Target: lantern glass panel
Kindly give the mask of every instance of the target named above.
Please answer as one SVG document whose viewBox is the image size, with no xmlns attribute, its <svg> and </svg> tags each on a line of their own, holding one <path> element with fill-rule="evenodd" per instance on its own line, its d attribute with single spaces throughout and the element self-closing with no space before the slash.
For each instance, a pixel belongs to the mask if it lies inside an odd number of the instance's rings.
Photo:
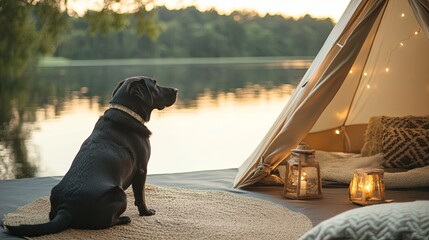
<svg viewBox="0 0 429 240">
<path fill-rule="evenodd" d="M 301 189 L 306 189 L 306 194 L 312 195 L 317 194 L 318 194 L 318 183 L 319 185 L 318 171 L 317 167 L 313 166 L 311 167 L 303 167 L 302 170 L 301 185 Z M 303 184 L 305 184 L 304 188 L 303 185 Z"/>
<path fill-rule="evenodd" d="M 299 172 L 299 168 L 298 164 L 289 165 L 288 163 L 287 170 L 287 174 L 285 183 L 285 191 L 288 193 L 292 193 L 296 194 L 297 192 L 298 184 Z"/>
</svg>

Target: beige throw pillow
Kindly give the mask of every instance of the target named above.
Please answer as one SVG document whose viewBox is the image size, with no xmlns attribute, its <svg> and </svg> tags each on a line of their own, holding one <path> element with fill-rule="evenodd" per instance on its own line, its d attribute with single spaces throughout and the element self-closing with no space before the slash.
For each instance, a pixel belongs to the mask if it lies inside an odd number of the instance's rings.
<svg viewBox="0 0 429 240">
<path fill-rule="evenodd" d="M 379 116 L 375 116 L 370 118 L 367 129 L 365 135 L 365 140 L 364 145 L 361 151 L 362 156 L 369 156 L 377 154 L 382 152 L 382 142 L 383 132 L 387 129 L 391 127 L 396 128 L 416 128 L 429 129 L 429 116 L 413 116 L 397 117 Z"/>
</svg>

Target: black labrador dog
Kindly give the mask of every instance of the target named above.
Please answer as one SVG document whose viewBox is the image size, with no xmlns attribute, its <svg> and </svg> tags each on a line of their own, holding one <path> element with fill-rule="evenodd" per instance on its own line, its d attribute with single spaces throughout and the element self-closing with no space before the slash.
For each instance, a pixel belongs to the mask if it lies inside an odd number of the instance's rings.
<svg viewBox="0 0 429 240">
<path fill-rule="evenodd" d="M 164 87 L 157 85 L 156 81 L 147 77 L 132 77 L 120 82 L 113 93 L 113 97 L 110 102 L 110 107 L 97 122 L 91 135 L 84 141 L 69 170 L 60 182 L 52 189 L 50 198 L 51 208 L 49 215 L 50 222 L 42 224 L 33 225 L 5 226 L 11 235 L 30 237 L 60 232 L 68 228 L 87 229 L 99 229 L 108 228 L 114 225 L 130 223 L 130 218 L 120 215 L 126 210 L 127 204 L 125 191 L 131 184 L 135 198 L 135 203 L 141 216 L 149 216 L 155 214 L 155 210 L 147 208 L 145 201 L 145 185 L 147 173 L 147 166 L 151 152 L 149 140 L 150 132 L 144 123 L 149 121 L 153 109 L 161 110 L 175 103 L 178 91 L 176 88 Z"/>
</svg>

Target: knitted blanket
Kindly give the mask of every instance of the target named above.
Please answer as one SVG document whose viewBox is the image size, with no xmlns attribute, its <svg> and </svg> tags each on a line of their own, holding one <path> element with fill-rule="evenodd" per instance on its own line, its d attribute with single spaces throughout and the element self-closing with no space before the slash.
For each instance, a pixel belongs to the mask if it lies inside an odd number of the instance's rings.
<svg viewBox="0 0 429 240">
<path fill-rule="evenodd" d="M 362 157 L 356 154 L 334 153 L 320 151 L 316 151 L 316 157 L 320 163 L 321 175 L 324 180 L 333 181 L 346 184 L 350 183 L 353 177 L 354 170 L 358 168 L 383 168 L 382 166 L 383 154 L 378 154 L 367 157 Z M 406 188 L 429 187 L 429 166 L 417 168 L 409 170 L 390 172 L 387 168 L 384 174 L 385 187 L 388 189 L 402 188 Z"/>
</svg>

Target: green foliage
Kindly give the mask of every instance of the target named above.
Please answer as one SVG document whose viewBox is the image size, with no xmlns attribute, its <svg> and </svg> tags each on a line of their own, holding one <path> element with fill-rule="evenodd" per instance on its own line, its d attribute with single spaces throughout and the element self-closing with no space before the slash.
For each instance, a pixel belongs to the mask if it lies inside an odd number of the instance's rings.
<svg viewBox="0 0 429 240">
<path fill-rule="evenodd" d="M 58 39 L 60 32 L 59 26 L 64 23 L 64 17 L 56 4 L 51 4 L 52 1 L 38 1 L 34 4 L 29 1 L 19 0 L 14 1 L 0 0 L 0 35 L 2 36 L 0 39 L 0 76 L 3 78 L 13 76 L 21 73 L 26 68 L 33 56 L 39 53 L 44 54 L 53 49 L 51 44 L 55 44 Z"/>
<path fill-rule="evenodd" d="M 73 59 L 138 58 L 189 57 L 221 57 L 266 56 L 315 56 L 334 25 L 331 19 L 315 19 L 308 15 L 296 20 L 278 15 L 274 16 L 268 15 L 261 17 L 253 13 L 234 12 L 230 15 L 220 15 L 216 11 L 200 12 L 194 7 L 178 10 L 171 10 L 161 7 L 156 10 L 156 15 L 149 15 L 145 10 L 127 15 L 131 27 L 115 32 L 103 32 L 107 34 L 96 34 L 89 36 L 84 33 L 88 30 L 92 33 L 92 28 L 82 20 L 90 17 L 86 15 L 84 19 L 74 19 L 72 28 L 65 36 L 54 55 Z M 145 33 L 150 33 L 150 37 L 141 34 L 139 29 L 143 29 Z M 103 29 L 102 25 L 96 29 Z"/>
<path fill-rule="evenodd" d="M 137 24 L 133 24 L 135 28 L 135 35 L 141 35 L 145 34 L 153 38 L 159 35 L 159 29 L 156 24 L 156 16 L 153 11 L 146 11 L 145 5 L 152 2 L 149 0 L 144 1 L 138 0 L 131 1 L 125 0 L 104 0 L 103 7 L 100 11 L 88 11 L 83 18 L 79 19 L 81 25 L 85 25 L 85 33 L 80 27 L 68 29 L 68 22 L 75 18 L 68 16 L 69 9 L 63 7 L 67 5 L 67 0 L 0 0 L 0 87 L 0 92 L 2 86 L 7 81 L 12 81 L 26 70 L 29 65 L 36 64 L 39 56 L 50 54 L 54 51 L 63 33 L 69 30 L 73 33 L 73 36 L 83 36 L 89 38 L 98 34 L 107 34 L 120 31 L 127 28 L 132 24 L 130 21 L 131 16 L 137 20 Z M 124 14 L 114 10 L 116 5 L 126 2 L 128 6 L 134 6 L 130 10 L 133 14 Z"/>
<path fill-rule="evenodd" d="M 161 31 L 161 27 L 157 24 L 156 19 L 157 21 L 157 15 L 155 11 L 153 11 L 149 12 L 144 9 L 141 9 L 141 10 L 133 14 L 132 15 L 136 21 L 135 26 L 135 31 L 137 35 L 141 36 L 146 34 L 147 36 L 153 40 L 157 39 Z"/>
<path fill-rule="evenodd" d="M 88 11 L 83 18 L 87 22 L 89 26 L 88 32 L 93 36 L 98 32 L 105 34 L 123 29 L 125 26 L 129 25 L 129 20 L 128 16 L 123 14 L 117 13 L 109 9 L 103 9 L 100 11 Z"/>
</svg>

